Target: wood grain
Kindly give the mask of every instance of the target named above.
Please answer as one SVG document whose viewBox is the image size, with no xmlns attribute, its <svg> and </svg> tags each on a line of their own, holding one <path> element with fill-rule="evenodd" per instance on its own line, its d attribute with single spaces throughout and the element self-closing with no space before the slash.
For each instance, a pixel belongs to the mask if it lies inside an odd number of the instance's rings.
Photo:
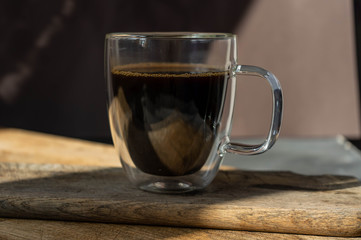
<svg viewBox="0 0 361 240">
<path fill-rule="evenodd" d="M 16 162 L 39 163 L 51 164 L 54 163 L 78 165 L 114 166 L 120 167 L 120 162 L 116 154 L 114 149 L 111 145 L 64 137 L 60 136 L 56 136 L 48 134 L 9 128 L 0 128 L 0 162 Z"/>
<path fill-rule="evenodd" d="M 59 240 L 68 239 L 79 240 L 120 239 L 135 240 L 140 239 L 147 240 L 152 239 L 156 240 L 161 239 L 168 239 L 187 240 L 191 239 L 198 240 L 213 240 L 236 239 L 275 240 L 330 240 L 351 240 L 355 238 L 332 237 L 320 236 L 314 236 L 287 234 L 257 232 L 226 230 L 190 228 L 179 228 L 155 226 L 116 224 L 93 223 L 56 221 L 33 220 L 15 219 L 10 219 L 0 218 L 0 239 L 14 240 L 33 239 L 46 239 Z"/>
<path fill-rule="evenodd" d="M 180 195 L 163 195 L 148 193 L 135 189 L 126 179 L 119 165 L 112 147 L 108 145 L 87 142 L 18 130 L 0 129 L 0 162 L 0 190 L 0 217 L 115 223 L 178 226 L 184 227 L 221 229 L 334 236 L 361 236 L 361 191 L 360 182 L 353 177 L 330 176 L 306 176 L 285 172 L 257 172 L 226 169 L 220 172 L 213 183 L 202 192 Z"/>
<path fill-rule="evenodd" d="M 288 233 L 336 236 L 357 236 L 361 234 L 360 228 L 361 204 L 361 188 L 359 183 L 356 179 L 349 177 L 321 176 L 309 177 L 286 172 L 249 172 L 237 170 L 220 171 L 215 180 L 207 189 L 201 192 L 181 195 L 162 195 L 149 193 L 138 190 L 129 184 L 120 168 L 109 168 L 78 166 L 54 165 L 3 163 L 0 166 L 2 176 L 0 184 L 0 217 L 47 219 L 77 221 L 91 221 L 100 222 L 190 227 Z"/>
</svg>

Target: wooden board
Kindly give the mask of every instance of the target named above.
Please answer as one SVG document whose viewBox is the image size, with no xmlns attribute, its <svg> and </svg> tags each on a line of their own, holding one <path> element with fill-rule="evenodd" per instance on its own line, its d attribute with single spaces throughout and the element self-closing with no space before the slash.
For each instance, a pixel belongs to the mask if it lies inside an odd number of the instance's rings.
<svg viewBox="0 0 361 240">
<path fill-rule="evenodd" d="M 0 131 L 0 185 L 0 217 L 45 219 L 113 223 L 156 225 L 220 229 L 333 236 L 361 236 L 361 189 L 359 180 L 351 177 L 329 176 L 306 176 L 285 172 L 257 172 L 226 169 L 220 172 L 213 183 L 205 190 L 201 192 L 181 195 L 162 195 L 149 193 L 138 190 L 129 184 L 116 160 L 115 154 L 110 146 L 63 138 L 14 130 Z M 99 162 L 105 162 L 103 167 Z"/>
<path fill-rule="evenodd" d="M 120 168 L 112 168 L 61 165 L 50 164 L 46 165 L 10 163 L 1 163 L 0 202 L 0 217 L 87 221 L 160 225 L 273 232 L 335 236 L 358 236 L 361 232 L 361 189 L 359 182 L 353 178 L 328 176 L 308 177 L 285 172 L 246 172 L 238 170 L 221 171 L 212 185 L 202 192 L 182 195 L 162 195 L 149 193 L 138 190 L 129 184 Z"/>
<path fill-rule="evenodd" d="M 122 224 L 114 224 L 79 222 L 60 221 L 38 220 L 10 219 L 0 218 L 0 239 L 13 240 L 17 240 L 30 239 L 34 240 L 39 239 L 64 240 L 64 239 L 81 240 L 119 239 L 136 240 L 142 239 L 143 240 L 175 239 L 180 240 L 204 240 L 245 239 L 268 240 L 351 240 L 356 238 L 331 237 L 327 236 L 319 236 L 258 232 L 243 231 L 210 229 L 170 227 L 158 226 L 132 225 Z"/>
<path fill-rule="evenodd" d="M 111 145 L 92 142 L 76 139 L 29 131 L 21 130 L 20 129 L 0 128 L 0 162 L 16 162 L 39 163 L 51 164 L 56 163 L 76 165 L 112 166 L 120 167 L 120 162 L 116 154 L 114 149 Z"/>
</svg>

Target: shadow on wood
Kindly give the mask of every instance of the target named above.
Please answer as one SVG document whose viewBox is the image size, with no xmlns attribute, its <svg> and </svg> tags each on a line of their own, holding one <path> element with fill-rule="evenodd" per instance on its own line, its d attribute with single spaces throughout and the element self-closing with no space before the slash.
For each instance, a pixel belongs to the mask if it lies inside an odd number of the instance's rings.
<svg viewBox="0 0 361 240">
<path fill-rule="evenodd" d="M 357 236 L 361 234 L 359 227 L 361 223 L 361 186 L 357 178 L 325 175 L 321 176 L 307 176 L 286 172 L 259 172 L 235 170 L 220 171 L 213 183 L 203 191 L 181 195 L 159 195 L 138 190 L 128 182 L 121 168 L 112 168 L 51 164 L 34 164 L 0 163 L 1 174 L 0 187 L 0 216 L 5 217 L 60 220 L 172 226 L 239 230 L 336 236 Z"/>
</svg>

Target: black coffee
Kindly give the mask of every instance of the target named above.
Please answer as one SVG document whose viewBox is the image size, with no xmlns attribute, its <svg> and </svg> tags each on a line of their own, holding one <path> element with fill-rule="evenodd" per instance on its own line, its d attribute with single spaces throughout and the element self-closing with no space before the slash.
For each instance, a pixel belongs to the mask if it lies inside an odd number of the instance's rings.
<svg viewBox="0 0 361 240">
<path fill-rule="evenodd" d="M 226 85 L 227 73 L 200 65 L 165 63 L 149 63 L 147 64 L 135 64 L 117 67 L 112 70 L 112 81 L 115 97 L 118 102 L 117 112 L 119 116 L 120 130 L 125 146 L 121 151 L 121 158 L 130 157 L 133 163 L 145 173 L 166 176 L 177 176 L 191 174 L 200 169 L 206 161 L 215 141 L 221 114 Z"/>
</svg>

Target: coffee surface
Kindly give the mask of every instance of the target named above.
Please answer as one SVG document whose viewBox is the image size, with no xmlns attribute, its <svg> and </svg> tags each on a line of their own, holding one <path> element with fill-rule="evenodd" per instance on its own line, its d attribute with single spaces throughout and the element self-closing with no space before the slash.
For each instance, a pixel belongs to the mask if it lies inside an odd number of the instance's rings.
<svg viewBox="0 0 361 240">
<path fill-rule="evenodd" d="M 204 65 L 198 65 L 171 63 L 149 63 L 145 64 L 134 64 L 115 67 L 112 71 L 113 94 L 117 102 L 118 125 L 122 139 L 126 147 L 120 151 L 121 157 L 128 156 L 134 165 L 144 172 L 155 175 L 168 176 L 178 176 L 191 174 L 199 170 L 207 160 L 216 138 L 226 86 L 227 73 Z"/>
</svg>

